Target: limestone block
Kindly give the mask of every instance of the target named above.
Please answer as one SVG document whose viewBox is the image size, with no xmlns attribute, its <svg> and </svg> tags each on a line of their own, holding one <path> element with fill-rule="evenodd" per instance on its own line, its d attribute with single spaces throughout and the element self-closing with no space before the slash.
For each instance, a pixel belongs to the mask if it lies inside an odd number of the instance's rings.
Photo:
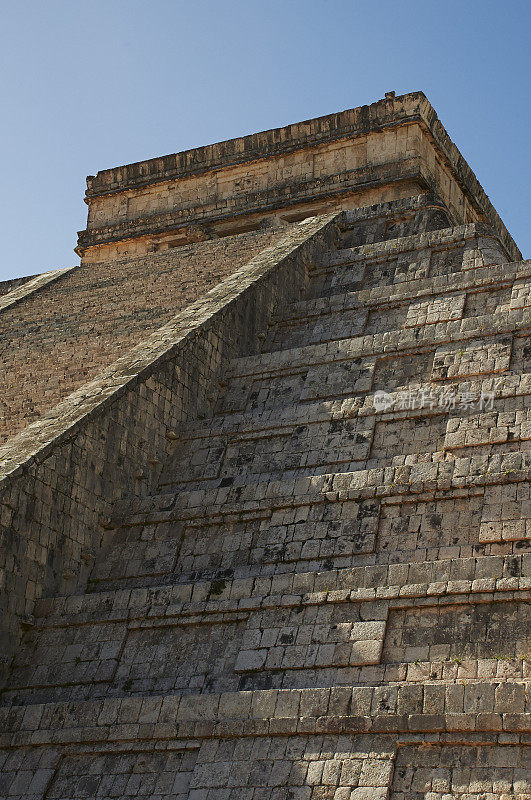
<svg viewBox="0 0 531 800">
<path fill-rule="evenodd" d="M 528 280 L 520 280 L 522 281 L 517 281 L 513 284 L 510 302 L 510 308 L 513 309 L 531 308 L 531 282 Z"/>
<path fill-rule="evenodd" d="M 488 413 L 461 418 L 453 418 L 448 420 L 444 444 L 444 449 L 451 449 L 509 442 L 527 441 L 531 436 L 531 413 L 524 410 L 513 412 L 499 412 L 495 410 Z"/>
<path fill-rule="evenodd" d="M 529 541 L 531 534 L 531 496 L 529 484 L 524 484 L 519 486 L 512 486 L 490 487 L 486 492 L 482 512 L 479 538 L 481 542 L 524 542 Z"/>
<path fill-rule="evenodd" d="M 250 670 L 300 670 L 317 668 L 350 666 L 379 663 L 386 626 L 386 621 L 353 621 L 360 618 L 360 609 L 355 605 L 338 605 L 327 608 L 308 607 L 303 611 L 280 610 L 251 614 L 242 642 L 242 650 L 238 656 L 235 669 L 238 673 Z"/>
<path fill-rule="evenodd" d="M 500 603 L 440 609 L 431 608 L 390 612 L 382 657 L 383 662 L 405 661 L 409 662 L 497 658 L 502 659 L 520 658 L 528 651 L 531 632 L 531 621 L 525 607 L 510 603 Z"/>
<path fill-rule="evenodd" d="M 466 295 L 462 294 L 437 297 L 411 303 L 408 309 L 407 316 L 404 327 L 413 327 L 460 319 L 462 316 L 465 303 Z"/>
<path fill-rule="evenodd" d="M 417 793 L 430 800 L 445 800 L 450 797 L 477 798 L 483 796 L 499 800 L 511 796 L 522 800 L 531 789 L 528 771 L 525 775 L 527 760 L 524 748 L 510 744 L 489 746 L 471 743 L 467 745 L 434 745 L 429 754 L 420 746 L 411 745 L 398 749 L 390 796 L 390 800 L 407 800 Z"/>
<path fill-rule="evenodd" d="M 431 380 L 436 381 L 478 375 L 503 372 L 509 368 L 511 356 L 511 338 L 497 340 L 493 339 L 479 340 L 465 343 L 461 346 L 457 345 L 446 345 L 437 349 L 435 353 Z"/>
<path fill-rule="evenodd" d="M 309 370 L 301 394 L 301 400 L 311 400 L 319 398 L 332 398 L 340 396 L 350 396 L 370 390 L 375 366 L 375 359 L 355 359 L 331 365 L 325 365 Z"/>
</svg>

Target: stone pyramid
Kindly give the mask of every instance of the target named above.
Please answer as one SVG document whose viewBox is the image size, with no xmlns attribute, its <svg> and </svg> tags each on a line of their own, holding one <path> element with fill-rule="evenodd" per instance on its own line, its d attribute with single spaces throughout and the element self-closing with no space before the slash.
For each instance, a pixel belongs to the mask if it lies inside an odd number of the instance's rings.
<svg viewBox="0 0 531 800">
<path fill-rule="evenodd" d="M 0 450 L 5 475 L 1 483 L 7 598 L 5 674 L 0 717 L 0 797 L 12 800 L 127 798 L 181 800 L 527 800 L 531 795 L 527 683 L 531 634 L 528 542 L 531 535 L 530 451 L 531 273 L 490 204 L 448 145 L 422 94 L 357 108 L 358 128 L 333 137 L 333 121 L 305 126 L 301 161 L 313 160 L 313 185 L 305 196 L 293 175 L 295 202 L 287 203 L 285 183 L 274 187 L 285 203 L 260 222 L 260 248 L 238 269 L 139 343 L 12 438 Z M 191 259 L 206 242 L 242 247 L 252 234 L 220 214 L 216 237 L 203 221 L 168 230 L 151 229 L 159 250 L 150 256 L 137 219 L 135 237 L 113 241 L 102 210 L 125 189 L 109 183 L 132 180 L 141 196 L 168 175 L 167 162 L 99 174 L 100 228 L 81 234 L 85 265 L 157 266 L 188 246 Z M 390 122 L 402 133 L 417 124 L 431 131 L 430 169 L 414 180 L 399 152 L 385 148 L 386 175 L 372 163 L 373 195 L 366 164 L 352 178 L 339 161 L 338 141 L 349 153 L 361 135 L 381 146 Z M 330 179 L 315 176 L 315 148 L 325 145 L 326 168 L 348 185 L 308 216 L 308 195 Z M 277 141 L 293 143 L 300 132 L 271 132 L 243 168 L 248 176 L 278 158 Z M 15 287 L 17 315 L 31 296 L 69 286 L 70 273 L 36 288 Z M 266 209 L 253 184 L 244 198 Z M 247 147 L 224 142 L 227 160 Z"/>
</svg>

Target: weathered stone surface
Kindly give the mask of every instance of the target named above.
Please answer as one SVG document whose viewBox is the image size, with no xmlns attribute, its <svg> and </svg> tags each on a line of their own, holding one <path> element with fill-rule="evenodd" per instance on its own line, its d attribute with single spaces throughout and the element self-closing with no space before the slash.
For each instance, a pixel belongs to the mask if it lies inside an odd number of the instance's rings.
<svg viewBox="0 0 531 800">
<path fill-rule="evenodd" d="M 515 245 L 420 93 L 276 131 L 100 173 L 88 181 L 89 223 L 81 238 L 82 268 L 5 294 L 0 319 L 22 328 L 52 301 L 62 304 L 61 319 L 75 319 L 90 284 L 109 318 L 96 354 L 92 311 L 86 313 L 85 360 L 58 324 L 49 337 L 69 344 L 69 358 L 94 377 L 44 414 L 0 448 L 0 520 L 2 534 L 4 679 L 0 707 L 0 797 L 13 800 L 115 797 L 196 800 L 527 800 L 531 792 L 528 697 L 531 581 L 530 431 L 531 348 L 529 344 L 531 262 L 519 262 Z M 120 302 L 98 280 L 107 269 L 120 280 Z M 181 282 L 197 270 L 192 289 Z"/>
<path fill-rule="evenodd" d="M 182 309 L 200 297 L 278 237 L 278 231 L 258 231 L 212 241 L 193 244 L 141 259 L 117 262 L 112 265 L 99 263 L 44 274 L 0 298 L 0 355 L 5 373 L 0 388 L 0 439 L 2 443 L 33 421 L 111 364 L 123 353 L 144 339 Z"/>
<path fill-rule="evenodd" d="M 87 179 L 86 200 L 89 206 L 87 229 L 79 234 L 78 250 L 85 263 L 143 254 L 184 240 L 183 224 L 205 227 L 211 233 L 224 234 L 259 225 L 265 217 L 280 217 L 288 221 L 341 209 L 352 209 L 419 194 L 429 187 L 438 197 L 432 205 L 431 224 L 436 228 L 482 220 L 494 226 L 513 260 L 520 257 L 517 248 L 461 154 L 450 139 L 423 93 L 419 91 L 294 125 L 101 172 Z M 390 227 L 398 237 L 409 220 L 400 214 L 383 231 L 377 225 L 365 241 L 386 239 Z M 476 248 L 467 260 L 471 269 L 481 262 L 493 263 L 490 252 Z"/>
</svg>

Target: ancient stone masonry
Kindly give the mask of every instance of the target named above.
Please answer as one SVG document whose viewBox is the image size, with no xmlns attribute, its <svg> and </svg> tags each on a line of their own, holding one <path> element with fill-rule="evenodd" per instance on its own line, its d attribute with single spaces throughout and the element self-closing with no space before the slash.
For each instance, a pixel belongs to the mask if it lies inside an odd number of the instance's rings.
<svg viewBox="0 0 531 800">
<path fill-rule="evenodd" d="M 3 281 L 0 281 L 0 297 L 6 294 L 11 292 L 15 289 L 21 286 L 31 280 L 34 276 L 15 278 Z"/>
<path fill-rule="evenodd" d="M 75 318 L 93 278 L 98 292 L 107 268 L 122 288 L 106 306 L 120 328 L 102 327 L 101 353 L 95 343 L 87 356 L 91 381 L 81 385 L 72 371 L 66 391 L 50 394 L 54 407 L 39 406 L 39 418 L 24 429 L 19 419 L 0 452 L 0 499 L 5 597 L 3 604 L 4 677 L 0 709 L 0 797 L 9 800 L 132 798 L 170 800 L 527 800 L 531 795 L 529 720 L 531 465 L 531 271 L 423 95 L 406 95 L 328 118 L 106 172 L 88 180 L 89 219 L 81 267 L 31 290 L 8 308 L 12 333 L 56 299 L 62 304 L 50 327 L 55 344 L 67 341 L 75 364 Z M 416 172 L 406 158 L 410 134 L 413 148 L 423 141 Z M 97 312 L 87 307 L 81 320 L 88 343 Z M 192 292 L 181 284 L 200 269 Z"/>
<path fill-rule="evenodd" d="M 191 303 L 277 238 L 279 232 L 266 230 L 247 233 L 212 241 L 193 244 L 149 257 L 86 265 L 45 274 L 0 299 L 0 353 L 5 374 L 0 390 L 0 442 L 4 441 L 95 376 L 121 354 L 172 318 L 176 311 Z"/>
</svg>

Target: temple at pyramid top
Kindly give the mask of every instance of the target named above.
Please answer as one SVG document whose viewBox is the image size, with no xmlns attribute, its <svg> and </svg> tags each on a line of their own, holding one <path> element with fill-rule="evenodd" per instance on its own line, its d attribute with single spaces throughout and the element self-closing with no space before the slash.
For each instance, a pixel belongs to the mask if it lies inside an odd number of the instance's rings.
<svg viewBox="0 0 531 800">
<path fill-rule="evenodd" d="M 494 227 L 513 261 L 521 258 L 520 252 L 468 164 L 453 143 L 423 92 L 417 92 L 396 96 L 390 91 L 385 98 L 369 105 L 222 142 L 106 170 L 87 178 L 86 200 L 88 208 L 87 228 L 79 233 L 77 251 L 84 263 L 135 257 L 202 240 L 245 232 L 270 225 L 291 223 L 312 216 L 344 209 L 351 209 L 428 193 L 442 201 L 453 225 L 485 221 Z"/>
</svg>

